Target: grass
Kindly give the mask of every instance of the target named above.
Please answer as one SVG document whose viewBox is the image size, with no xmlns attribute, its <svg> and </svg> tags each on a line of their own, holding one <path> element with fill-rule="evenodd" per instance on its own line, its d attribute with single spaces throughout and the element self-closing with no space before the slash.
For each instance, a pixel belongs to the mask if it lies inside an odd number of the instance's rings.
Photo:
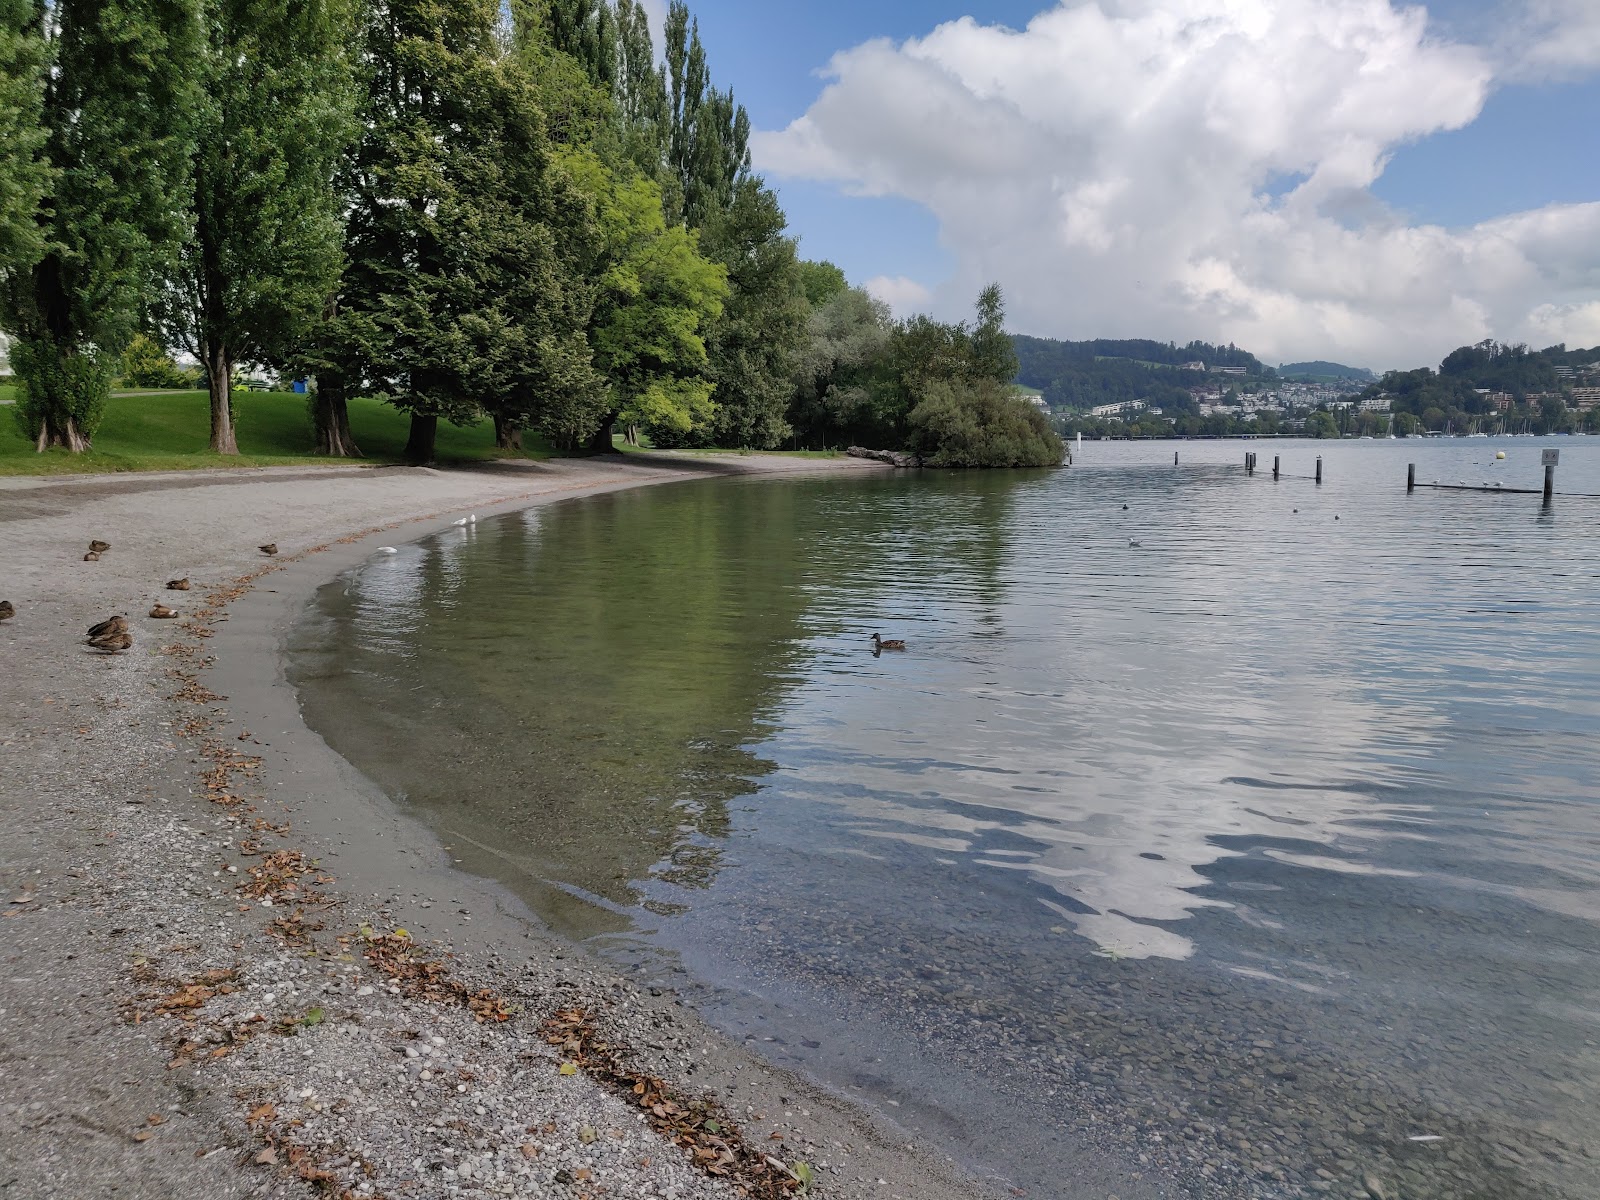
<svg viewBox="0 0 1600 1200">
<path fill-rule="evenodd" d="M 360 460 L 331 459 L 310 453 L 311 432 L 306 396 L 289 393 L 242 393 L 235 396 L 239 456 L 226 456 L 209 453 L 209 400 L 202 390 L 113 397 L 89 453 L 75 456 L 59 449 L 38 455 L 11 417 L 9 408 L 0 411 L 0 475 L 65 474 L 293 465 L 341 465 L 398 462 L 409 430 L 409 416 L 377 400 L 363 399 L 349 402 L 352 435 L 366 457 Z M 527 434 L 527 449 L 510 453 L 495 448 L 492 423 L 487 418 L 466 429 L 441 422 L 436 453 L 440 462 L 472 462 L 511 457 L 544 459 L 552 453 L 539 439 Z"/>
</svg>

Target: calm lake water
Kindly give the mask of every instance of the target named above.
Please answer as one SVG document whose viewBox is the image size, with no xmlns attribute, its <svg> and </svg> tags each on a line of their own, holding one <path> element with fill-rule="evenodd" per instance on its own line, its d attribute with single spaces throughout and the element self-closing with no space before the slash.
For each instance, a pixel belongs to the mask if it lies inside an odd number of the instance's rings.
<svg viewBox="0 0 1600 1200">
<path fill-rule="evenodd" d="M 293 673 L 309 720 L 337 749 L 445 838 L 467 869 L 505 880 L 556 927 L 643 976 L 679 987 L 714 1022 L 940 1139 L 970 1164 L 1036 1196 L 1402 1197 L 1406 1200 L 1589 1200 L 1600 1184 L 1600 500 L 1403 490 L 1408 461 L 1421 478 L 1537 487 L 1541 446 L 1561 446 L 1558 490 L 1600 494 L 1600 438 L 1353 443 L 1088 443 L 1070 471 L 702 482 L 613 494 L 480 523 L 376 559 L 322 591 L 296 636 Z M 875 629 L 910 649 L 873 656 Z"/>
</svg>

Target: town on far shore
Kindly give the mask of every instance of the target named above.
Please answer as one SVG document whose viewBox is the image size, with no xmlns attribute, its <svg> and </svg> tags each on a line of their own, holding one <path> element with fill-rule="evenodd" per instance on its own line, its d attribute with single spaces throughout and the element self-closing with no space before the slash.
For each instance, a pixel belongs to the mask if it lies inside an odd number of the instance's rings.
<svg viewBox="0 0 1600 1200">
<path fill-rule="evenodd" d="M 1368 438 L 1571 434 L 1600 434 L 1600 348 L 1569 350 L 1564 344 L 1539 350 L 1487 341 L 1453 350 L 1438 367 L 1376 373 L 1323 360 L 1268 366 L 1238 347 L 1192 342 L 1184 347 L 1140 339 L 1070 342 L 1017 335 L 1018 393 L 1048 415 L 1063 436 L 1096 439 L 1191 437 L 1267 437 Z"/>
</svg>

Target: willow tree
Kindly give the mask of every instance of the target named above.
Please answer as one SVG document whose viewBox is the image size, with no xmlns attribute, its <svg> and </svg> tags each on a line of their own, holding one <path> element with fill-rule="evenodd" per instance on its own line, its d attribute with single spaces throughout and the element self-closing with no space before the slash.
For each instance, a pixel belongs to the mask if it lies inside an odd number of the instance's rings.
<svg viewBox="0 0 1600 1200">
<path fill-rule="evenodd" d="M 199 106 L 192 169 L 194 229 L 166 308 L 170 329 L 204 365 L 210 397 L 210 449 L 223 454 L 238 453 L 231 389 L 233 369 L 238 362 L 288 363 L 306 342 L 336 285 L 341 263 L 341 203 L 332 185 L 335 167 L 354 131 L 348 45 L 353 26 L 349 0 L 202 0 L 204 46 L 199 62 L 204 94 Z"/>
<path fill-rule="evenodd" d="M 198 18 L 194 0 L 36 0 L 33 19 L 51 57 L 37 108 L 49 183 L 37 209 L 42 252 L 31 268 L 8 273 L 0 303 L 0 323 L 13 337 L 10 360 L 21 385 L 16 415 L 40 451 L 59 445 L 77 453 L 88 449 L 108 399 L 117 358 L 151 299 L 150 281 L 167 270 L 187 230 L 189 163 L 197 98 Z M 27 73 L 6 80 L 28 93 Z"/>
</svg>

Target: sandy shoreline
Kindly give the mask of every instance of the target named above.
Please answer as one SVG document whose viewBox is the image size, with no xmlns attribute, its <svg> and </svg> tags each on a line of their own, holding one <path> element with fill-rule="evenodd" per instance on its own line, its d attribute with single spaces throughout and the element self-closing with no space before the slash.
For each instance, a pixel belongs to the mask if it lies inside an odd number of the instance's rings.
<svg viewBox="0 0 1600 1200">
<path fill-rule="evenodd" d="M 670 995 L 650 996 L 545 932 L 508 891 L 452 871 L 447 853 L 304 727 L 281 667 L 281 639 L 315 588 L 385 545 L 428 535 L 455 519 L 708 473 L 878 471 L 853 460 L 660 458 L 500 465 L 472 471 L 321 469 L 0 480 L 0 596 L 17 604 L 17 618 L 0 625 L 0 885 L 6 888 L 0 931 L 0 1196 L 732 1196 L 588 1072 L 559 1073 L 571 1049 L 547 1044 L 540 1022 L 579 1005 L 635 1050 L 637 1067 L 687 1100 L 711 1092 L 761 1154 L 812 1168 L 816 1195 L 945 1198 L 991 1194 L 942 1158 L 866 1112 L 777 1070 L 710 1031 Z M 450 981 L 376 971 L 370 942 L 362 926 L 380 935 L 402 927 L 430 959 L 451 950 Z M 103 659 L 82 649 L 82 629 L 112 612 L 128 613 L 136 641 L 131 653 Z M 158 600 L 205 621 L 154 622 L 143 615 Z M 509 1020 L 481 1022 L 461 1000 L 485 987 L 494 995 L 474 1007 Z M 113 544 L 100 563 L 80 561 L 90 537 Z M 194 590 L 166 592 L 165 579 L 188 575 Z M 255 547 L 276 540 L 283 556 L 268 561 Z"/>
</svg>

